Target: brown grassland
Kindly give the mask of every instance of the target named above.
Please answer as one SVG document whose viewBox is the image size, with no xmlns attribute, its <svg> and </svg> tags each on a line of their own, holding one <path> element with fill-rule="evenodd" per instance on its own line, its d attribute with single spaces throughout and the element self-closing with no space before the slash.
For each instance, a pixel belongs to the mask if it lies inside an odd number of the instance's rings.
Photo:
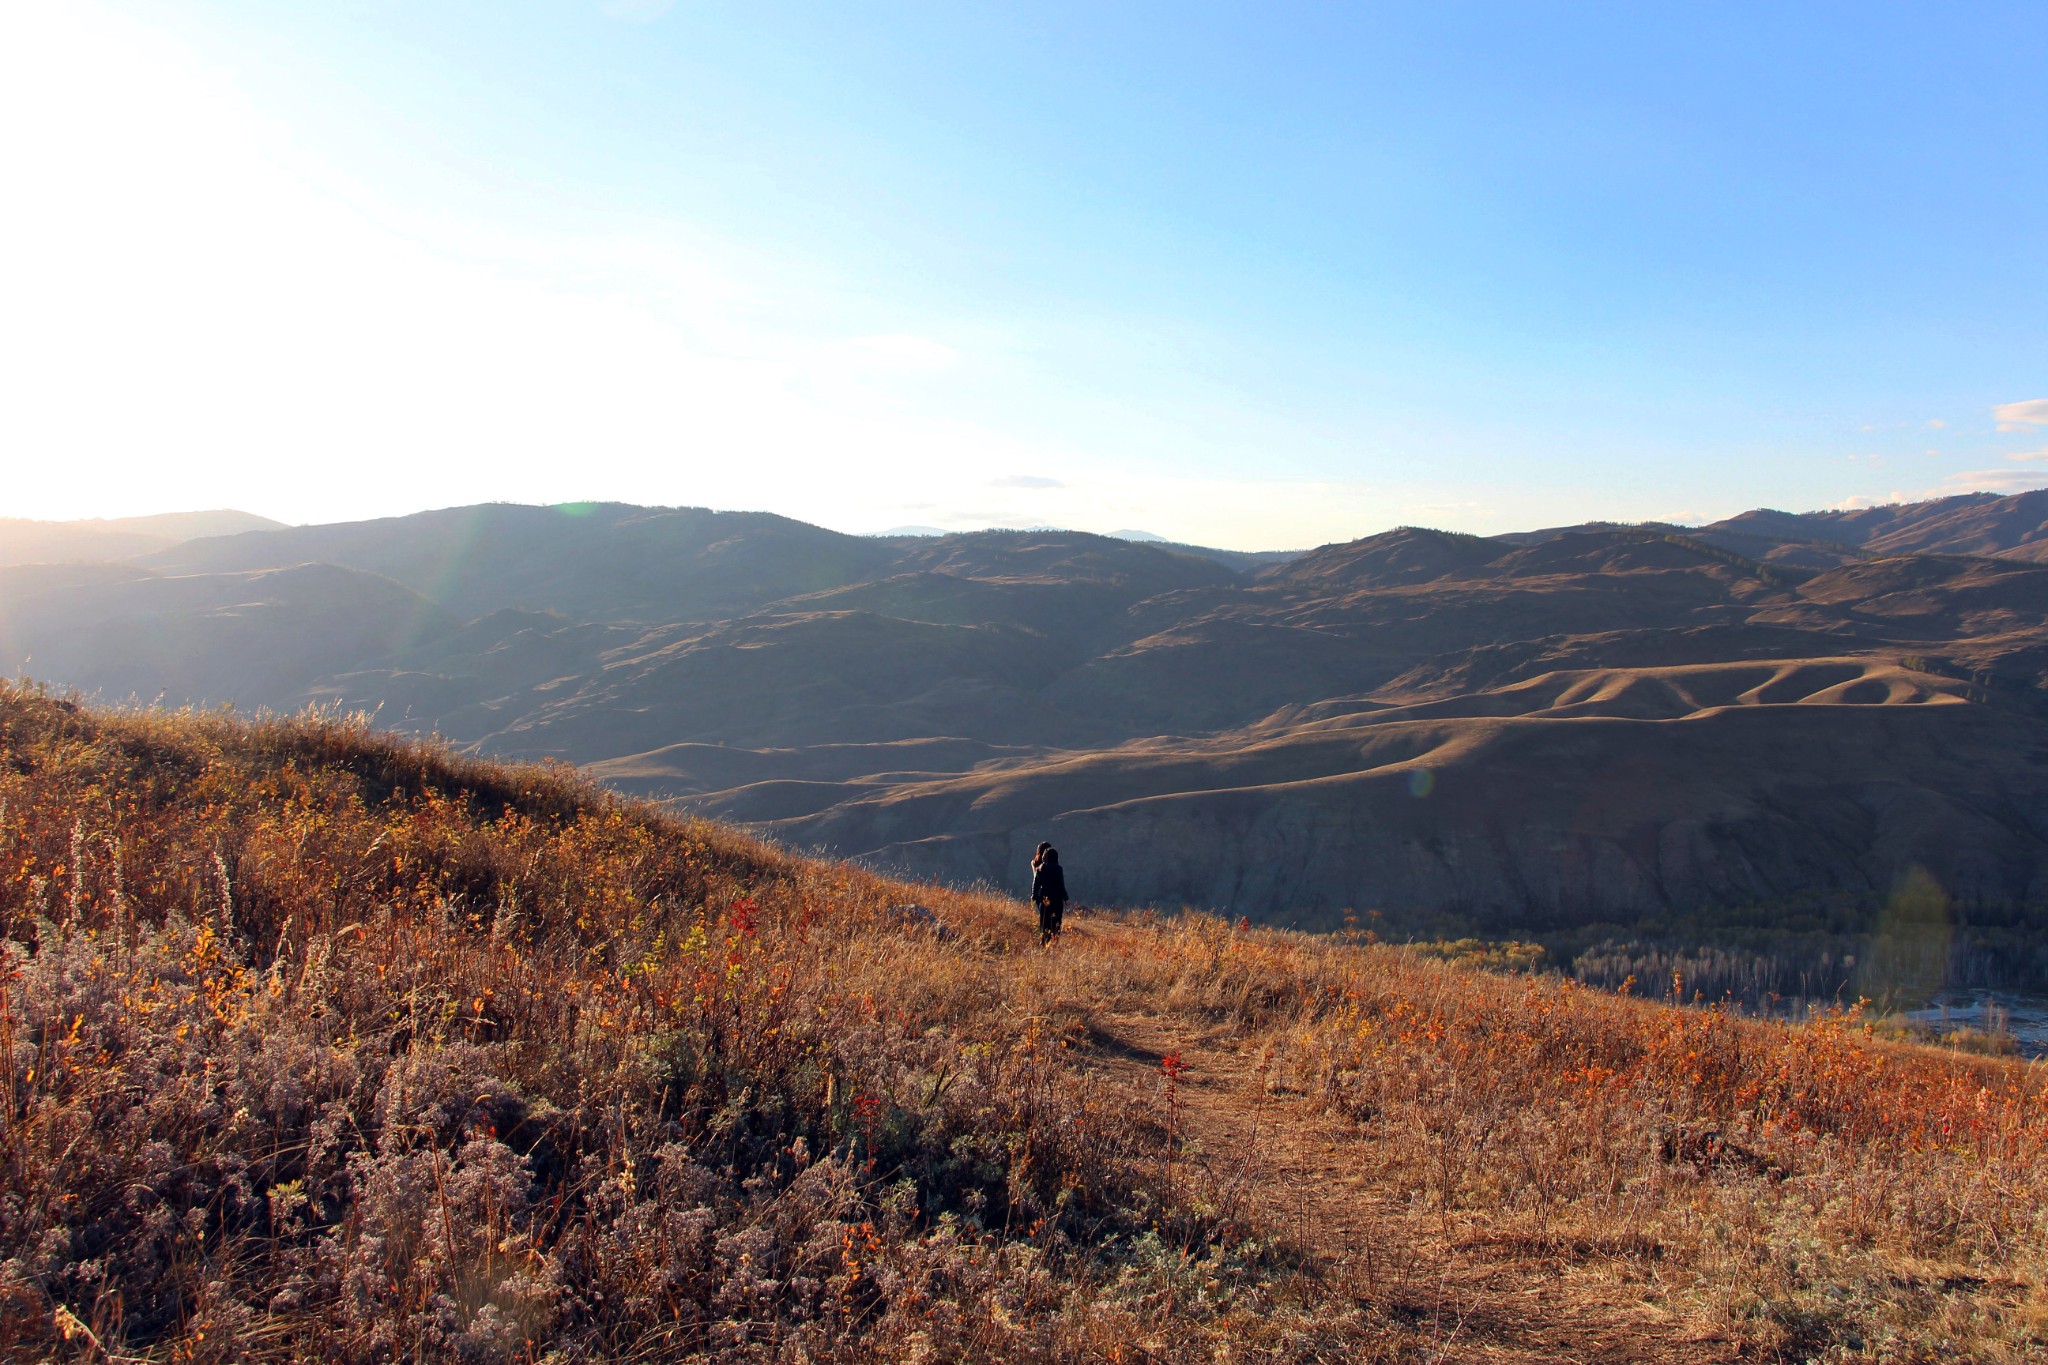
<svg viewBox="0 0 2048 1365">
<path fill-rule="evenodd" d="M 1046 952 L 1014 900 L 899 884 L 616 799 L 564 770 L 488 765 L 325 714 L 286 720 L 90 711 L 10 684 L 0 704 L 0 1356 L 74 1361 L 1069 1360 L 2037 1361 L 2048 1357 L 2048 1073 L 2039 1065 L 1881 1039 L 1852 1012 L 1797 1027 L 1600 993 L 1541 976 L 1489 974 L 1398 949 L 1182 917 L 1085 914 Z"/>
</svg>

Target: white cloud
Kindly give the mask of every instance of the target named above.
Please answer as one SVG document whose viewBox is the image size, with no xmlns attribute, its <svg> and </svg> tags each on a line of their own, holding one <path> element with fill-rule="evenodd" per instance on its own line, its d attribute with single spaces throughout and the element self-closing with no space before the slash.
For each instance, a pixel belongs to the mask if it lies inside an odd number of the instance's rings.
<svg viewBox="0 0 2048 1365">
<path fill-rule="evenodd" d="M 2003 432 L 2021 431 L 2030 426 L 2048 425 L 2048 397 L 1998 405 L 1993 410 L 1993 416 L 1999 424 L 1998 429 Z"/>
<path fill-rule="evenodd" d="M 1994 468 L 1953 472 L 1943 477 L 1939 485 L 1915 490 L 1895 489 L 1881 496 L 1854 495 L 1829 504 L 1827 510 L 1850 511 L 1880 506 L 1928 501 L 1976 492 L 2005 496 L 2034 490 L 2048 484 L 2048 470 L 2033 469 Z M 2038 451 L 2017 453 L 2006 458 L 2018 463 L 2048 462 L 2048 448 Z"/>
<path fill-rule="evenodd" d="M 1924 424 L 1926 428 L 1938 430 L 1947 428 L 1948 424 L 1945 420 L 1938 418 L 1933 418 L 1927 420 Z"/>
<path fill-rule="evenodd" d="M 1014 475 L 995 479 L 990 482 L 992 487 L 1007 488 L 1047 490 L 1065 487 L 1063 481 L 1045 476 L 1025 475 Z"/>
<path fill-rule="evenodd" d="M 1941 488 L 1928 496 L 1950 496 L 1965 492 L 1989 492 L 2003 495 L 2035 490 L 2048 481 L 2048 472 L 2023 470 L 1992 469 L 1953 473 L 1945 477 Z"/>
</svg>

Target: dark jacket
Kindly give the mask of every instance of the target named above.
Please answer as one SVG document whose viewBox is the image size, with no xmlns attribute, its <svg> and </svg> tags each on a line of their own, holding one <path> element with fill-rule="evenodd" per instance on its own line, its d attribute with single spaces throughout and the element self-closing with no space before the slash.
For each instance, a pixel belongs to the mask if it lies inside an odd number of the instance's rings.
<svg viewBox="0 0 2048 1365">
<path fill-rule="evenodd" d="M 1035 870 L 1030 897 L 1035 902 L 1051 901 L 1055 906 L 1063 906 L 1068 897 L 1060 864 L 1055 859 L 1048 859 Z"/>
</svg>

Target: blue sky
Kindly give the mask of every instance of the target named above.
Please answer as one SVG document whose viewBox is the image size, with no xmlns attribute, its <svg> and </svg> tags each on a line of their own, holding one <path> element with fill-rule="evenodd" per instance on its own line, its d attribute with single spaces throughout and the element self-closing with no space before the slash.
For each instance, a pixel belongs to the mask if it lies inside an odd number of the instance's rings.
<svg viewBox="0 0 2048 1365">
<path fill-rule="evenodd" d="M 2048 11 L 2037 4 L 936 4 L 345 0 L 315 6 L 194 0 L 25 1 L 0 11 L 0 170 L 13 202 L 0 242 L 0 443 L 13 466 L 0 514 L 68 518 L 226 504 L 302 522 L 476 501 L 605 499 L 772 509 L 842 529 L 1058 524 L 1256 548 L 1303 546 L 1413 523 L 1484 532 L 1591 518 L 1706 520 L 1762 504 L 1794 509 L 2048 483 Z"/>
</svg>

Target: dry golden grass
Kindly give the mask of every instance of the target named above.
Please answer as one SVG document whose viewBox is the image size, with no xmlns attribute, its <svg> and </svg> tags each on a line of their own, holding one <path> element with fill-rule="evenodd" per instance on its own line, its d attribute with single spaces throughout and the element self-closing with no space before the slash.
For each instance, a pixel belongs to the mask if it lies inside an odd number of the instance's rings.
<svg viewBox="0 0 2048 1365">
<path fill-rule="evenodd" d="M 1875 1039 L 1852 1014 L 1796 1029 L 1432 962 L 1397 950 L 1184 918 L 1085 915 L 1045 953 L 1023 907 L 1003 899 L 893 883 L 619 801 L 559 770 L 489 766 L 327 716 L 244 724 L 216 715 L 95 714 L 13 687 L 0 698 L 0 1341 L 9 1359 L 286 1360 L 2039 1360 L 2048 1350 L 2048 1087 L 2039 1066 Z"/>
</svg>

